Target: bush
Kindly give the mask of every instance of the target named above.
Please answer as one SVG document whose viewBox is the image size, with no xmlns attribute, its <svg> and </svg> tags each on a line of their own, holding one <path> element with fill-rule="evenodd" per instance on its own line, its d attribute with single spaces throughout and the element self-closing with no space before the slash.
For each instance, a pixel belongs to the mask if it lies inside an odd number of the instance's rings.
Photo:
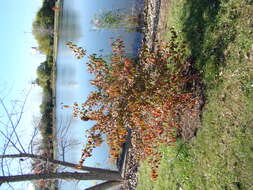
<svg viewBox="0 0 253 190">
<path fill-rule="evenodd" d="M 172 27 L 171 32 L 171 42 L 157 45 L 157 52 L 151 51 L 145 46 L 140 53 L 140 57 L 136 62 L 127 58 L 124 49 L 124 42 L 119 39 L 112 43 L 112 52 L 111 61 L 107 62 L 102 58 L 94 54 L 89 57 L 88 69 L 96 78 L 90 82 L 97 90 L 92 92 L 87 101 L 82 104 L 74 104 L 74 116 L 79 117 L 84 121 L 93 120 L 97 123 L 88 131 L 92 133 L 100 133 L 107 134 L 107 140 L 110 147 L 110 154 L 113 159 L 118 158 L 121 151 L 122 144 L 126 141 L 129 128 L 132 132 L 132 143 L 135 150 L 137 161 L 145 158 L 149 158 L 149 162 L 152 167 L 152 176 L 155 180 L 157 176 L 156 169 L 158 166 L 161 155 L 156 149 L 162 144 L 171 145 L 175 140 L 175 130 L 180 127 L 177 123 L 175 119 L 180 110 L 194 106 L 196 102 L 194 96 L 190 93 L 185 91 L 184 87 L 198 76 L 189 76 L 185 74 L 189 66 L 184 48 L 184 44 L 177 41 L 177 34 Z"/>
</svg>

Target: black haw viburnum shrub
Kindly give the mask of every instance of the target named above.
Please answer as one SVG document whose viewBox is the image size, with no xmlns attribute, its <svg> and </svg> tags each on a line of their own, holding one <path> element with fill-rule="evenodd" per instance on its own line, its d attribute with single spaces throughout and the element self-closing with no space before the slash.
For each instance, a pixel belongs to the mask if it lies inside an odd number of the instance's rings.
<svg viewBox="0 0 253 190">
<path fill-rule="evenodd" d="M 193 107 L 196 103 L 196 100 L 192 93 L 185 91 L 184 86 L 198 76 L 189 76 L 184 74 L 189 64 L 187 61 L 184 44 L 178 41 L 177 34 L 172 27 L 171 32 L 171 41 L 157 45 L 156 51 L 152 51 L 145 47 L 140 52 L 138 59 L 133 60 L 126 56 L 124 43 L 120 38 L 112 43 L 112 54 L 109 62 L 95 54 L 89 56 L 88 69 L 95 78 L 90 82 L 96 89 L 91 93 L 86 102 L 74 105 L 74 116 L 86 121 L 91 120 L 96 121 L 96 124 L 88 131 L 92 134 L 106 134 L 108 143 L 110 148 L 110 155 L 113 160 L 117 159 L 121 152 L 121 148 L 126 139 L 128 134 L 128 130 L 131 130 L 131 141 L 133 146 L 136 151 L 136 159 L 140 161 L 141 159 L 146 158 L 152 169 L 151 178 L 155 180 L 158 177 L 157 170 L 162 155 L 157 151 L 162 144 L 171 145 L 176 141 L 176 136 L 175 131 L 180 127 L 176 120 L 177 115 L 180 110 Z M 91 155 L 91 150 L 88 150 L 87 156 Z M 84 163 L 81 159 L 80 164 Z"/>
</svg>

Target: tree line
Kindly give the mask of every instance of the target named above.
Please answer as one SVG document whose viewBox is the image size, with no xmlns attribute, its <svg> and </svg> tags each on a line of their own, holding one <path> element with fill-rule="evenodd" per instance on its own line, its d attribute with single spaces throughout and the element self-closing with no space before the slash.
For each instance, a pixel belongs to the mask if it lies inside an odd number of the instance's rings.
<svg viewBox="0 0 253 190">
<path fill-rule="evenodd" d="M 39 128 L 43 137 L 44 141 L 46 142 L 48 141 L 47 136 L 52 135 L 52 129 L 53 123 L 52 125 L 53 100 L 52 86 L 53 64 L 53 47 L 54 35 L 53 37 L 54 32 L 53 27 L 54 29 L 54 12 L 52 8 L 56 5 L 54 1 L 48 1 L 44 0 L 42 6 L 37 13 L 36 17 L 33 23 L 33 34 L 38 43 L 38 50 L 42 53 L 46 55 L 46 60 L 40 64 L 37 68 L 37 77 L 35 83 L 43 89 L 42 102 L 40 106 L 40 111 L 42 115 L 41 122 Z"/>
<path fill-rule="evenodd" d="M 38 44 L 38 48 L 39 52 L 46 55 L 46 60 L 41 63 L 37 68 L 37 77 L 34 83 L 42 88 L 42 101 L 40 107 L 41 118 L 39 123 L 37 127 L 39 130 L 42 137 L 40 144 L 40 154 L 46 157 L 53 159 L 54 155 L 53 138 L 53 117 L 54 105 L 53 88 L 52 90 L 53 82 L 53 70 L 54 66 L 53 59 L 54 33 L 54 13 L 53 8 L 55 5 L 55 1 L 50 1 L 44 0 L 41 7 L 38 11 L 32 26 L 33 27 L 32 32 Z M 56 168 L 53 164 L 46 164 L 46 168 L 42 160 L 34 160 L 32 164 L 33 172 L 37 174 L 37 175 L 46 172 L 54 172 Z M 43 187 L 52 187 L 54 182 L 46 180 L 37 180 L 37 186 L 43 189 Z"/>
</svg>

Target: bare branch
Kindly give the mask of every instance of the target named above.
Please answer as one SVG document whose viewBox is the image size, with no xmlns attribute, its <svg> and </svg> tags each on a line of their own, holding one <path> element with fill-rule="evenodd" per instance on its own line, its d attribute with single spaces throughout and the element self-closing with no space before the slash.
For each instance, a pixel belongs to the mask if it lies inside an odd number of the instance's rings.
<svg viewBox="0 0 253 190">
<path fill-rule="evenodd" d="M 30 174 L 20 175 L 4 176 L 0 176 L 0 184 L 4 183 L 13 182 L 27 181 L 36 180 L 56 179 L 64 179 L 83 180 L 107 180 L 120 181 L 122 180 L 120 174 L 117 172 L 108 174 L 102 173 L 95 173 L 89 172 L 91 173 L 70 172 L 55 172 L 57 173 L 39 174 Z"/>
<path fill-rule="evenodd" d="M 28 153 L 30 151 L 33 155 L 33 150 L 34 140 L 38 133 L 38 129 L 39 128 L 35 127 L 30 141 L 28 147 Z"/>
<path fill-rule="evenodd" d="M 7 145 L 8 147 L 8 143 L 11 143 L 14 148 L 20 153 L 22 152 L 11 139 L 11 138 L 6 135 L 5 133 L 0 130 L 0 133 L 8 140 Z"/>
<path fill-rule="evenodd" d="M 105 173 L 110 172 L 115 172 L 117 171 L 107 169 L 97 168 L 93 167 L 81 166 L 77 164 L 74 164 L 69 162 L 59 161 L 61 160 L 50 159 L 50 158 L 39 155 L 30 154 L 26 153 L 22 153 L 20 154 L 0 155 L 0 158 L 28 158 L 37 159 L 45 161 L 58 165 L 64 166 L 78 170 L 93 172 Z"/>
<path fill-rule="evenodd" d="M 13 187 L 10 183 L 7 183 L 10 189 L 15 190 Z"/>
<path fill-rule="evenodd" d="M 10 114 L 2 98 L 0 98 L 0 103 L 2 106 L 8 118 L 8 120 L 11 124 L 12 130 L 13 130 L 11 135 L 10 138 L 11 138 L 13 134 L 16 136 L 18 143 L 24 153 L 25 151 L 25 150 L 21 142 L 20 141 L 19 137 L 16 131 L 17 128 L 20 122 L 24 112 L 24 108 L 30 92 L 31 92 L 31 87 L 26 95 L 24 100 L 21 106 L 20 113 L 15 124 L 14 123 L 11 116 L 11 112 Z"/>
<path fill-rule="evenodd" d="M 86 190 L 103 190 L 114 187 L 114 186 L 119 185 L 123 182 L 121 181 L 106 181 L 106 182 L 99 184 L 96 185 L 89 188 L 84 189 Z"/>
</svg>

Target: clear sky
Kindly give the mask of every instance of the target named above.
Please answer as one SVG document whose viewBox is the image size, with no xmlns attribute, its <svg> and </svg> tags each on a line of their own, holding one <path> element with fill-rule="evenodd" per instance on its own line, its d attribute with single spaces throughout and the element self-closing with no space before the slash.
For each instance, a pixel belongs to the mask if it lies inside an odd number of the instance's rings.
<svg viewBox="0 0 253 190">
<path fill-rule="evenodd" d="M 2 0 L 0 8 L 0 22 L 2 26 L 0 32 L 1 43 L 0 48 L 1 61 L 0 62 L 0 97 L 4 93 L 8 92 L 9 99 L 23 99 L 21 92 L 31 86 L 31 81 L 36 78 L 36 67 L 46 58 L 42 55 L 32 53 L 31 47 L 38 46 L 32 34 L 32 23 L 35 17 L 36 13 L 42 4 L 42 0 Z M 35 114 L 38 113 L 38 105 L 41 102 L 40 97 L 40 91 L 38 87 L 34 87 L 29 97 L 27 105 L 27 110 L 31 111 Z"/>
<path fill-rule="evenodd" d="M 35 54 L 31 51 L 31 47 L 37 46 L 37 43 L 33 37 L 32 33 L 32 23 L 35 18 L 36 13 L 41 6 L 43 0 L 1 0 L 0 13 L 0 24 L 1 22 L 0 39 L 1 44 L 0 47 L 0 98 L 4 97 L 8 107 L 10 107 L 10 100 L 24 100 L 24 92 L 31 88 L 31 83 L 36 77 L 36 68 L 45 58 L 43 55 Z M 39 106 L 41 102 L 41 90 L 39 87 L 33 86 L 25 108 L 21 126 L 28 134 L 31 129 L 33 116 L 39 116 Z M 15 187 L 15 189 L 25 189 L 30 190 L 33 186 L 26 186 L 29 184 L 25 184 L 21 187 Z M 0 112 L 1 120 L 5 119 L 3 109 L 1 107 Z M 0 148 L 3 143 L 0 138 Z M 5 189 L 7 186 L 2 185 L 1 188 Z M 2 131 L 4 126 L 0 125 Z"/>
<path fill-rule="evenodd" d="M 0 69 L 1 77 L 1 81 L 15 82 L 15 84 L 21 87 L 27 84 L 27 82 L 35 77 L 35 72 L 36 68 L 40 62 L 41 56 L 36 55 L 32 54 L 31 49 L 32 46 L 37 46 L 37 44 L 33 37 L 31 33 L 32 29 L 32 23 L 35 17 L 36 12 L 41 5 L 41 0 L 21 0 L 10 0 L 6 1 L 2 1 L 0 9 L 0 19 L 2 27 L 0 31 L 1 37 L 1 47 L 0 45 L 1 59 Z"/>
</svg>

